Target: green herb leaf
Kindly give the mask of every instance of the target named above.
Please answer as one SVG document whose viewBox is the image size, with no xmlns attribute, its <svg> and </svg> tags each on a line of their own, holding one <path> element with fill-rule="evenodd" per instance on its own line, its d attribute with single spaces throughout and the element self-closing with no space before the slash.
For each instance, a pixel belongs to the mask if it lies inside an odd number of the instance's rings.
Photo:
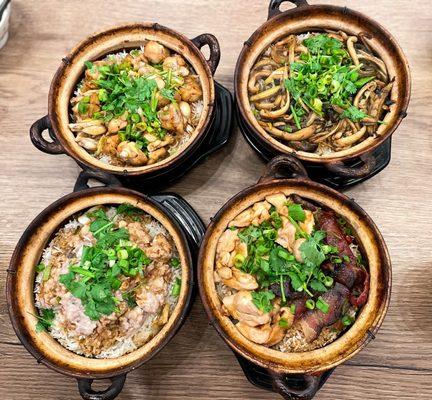
<svg viewBox="0 0 432 400">
<path fill-rule="evenodd" d="M 360 110 L 356 107 L 355 106 L 351 106 L 345 110 L 342 114 L 341 113 L 340 119 L 347 118 L 355 122 L 357 122 L 361 120 L 366 117 L 367 117 L 367 114 Z"/>
<path fill-rule="evenodd" d="M 39 311 L 40 315 L 34 315 L 38 320 L 37 324 L 36 325 L 36 332 L 38 333 L 42 331 L 47 330 L 52 326 L 52 323 L 55 317 L 55 313 L 54 310 L 50 309 L 40 309 Z"/>
<path fill-rule="evenodd" d="M 273 308 L 271 301 L 275 298 L 275 294 L 271 291 L 262 291 L 258 292 L 251 292 L 252 298 L 252 300 L 256 307 L 265 313 L 269 313 Z"/>
<path fill-rule="evenodd" d="M 288 207 L 289 212 L 289 216 L 296 221 L 304 222 L 306 217 L 306 216 L 305 212 L 300 204 L 289 204 Z"/>
</svg>

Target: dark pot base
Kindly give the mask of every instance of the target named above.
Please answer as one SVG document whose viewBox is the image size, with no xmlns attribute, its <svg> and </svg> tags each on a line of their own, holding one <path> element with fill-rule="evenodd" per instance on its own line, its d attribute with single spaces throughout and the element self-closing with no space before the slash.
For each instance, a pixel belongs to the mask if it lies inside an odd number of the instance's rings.
<svg viewBox="0 0 432 400">
<path fill-rule="evenodd" d="M 275 388 L 275 383 L 273 378 L 267 369 L 261 367 L 253 363 L 235 352 L 234 353 L 248 381 L 258 388 L 274 392 L 279 392 Z M 287 374 L 283 376 L 287 387 L 293 388 L 300 391 L 306 386 L 305 375 L 297 374 Z M 311 400 L 319 389 L 323 386 L 334 370 L 332 369 L 325 372 L 320 376 L 318 385 L 315 393 L 304 396 L 293 394 L 285 395 L 281 396 L 286 399 Z"/>
<path fill-rule="evenodd" d="M 306 169 L 310 178 L 314 180 L 339 190 L 345 189 L 365 181 L 382 171 L 389 164 L 391 157 L 391 136 L 386 141 L 369 154 L 375 161 L 374 167 L 367 175 L 356 178 L 345 177 L 336 175 L 335 172 L 330 171 L 322 165 L 313 164 L 301 161 Z M 236 107 L 236 116 L 240 130 L 248 143 L 262 159 L 267 162 L 276 156 L 280 154 L 260 140 L 255 137 L 255 134 L 250 131 Z M 344 163 L 345 166 L 353 168 L 360 167 L 364 162 L 358 158 L 351 161 Z"/>
</svg>

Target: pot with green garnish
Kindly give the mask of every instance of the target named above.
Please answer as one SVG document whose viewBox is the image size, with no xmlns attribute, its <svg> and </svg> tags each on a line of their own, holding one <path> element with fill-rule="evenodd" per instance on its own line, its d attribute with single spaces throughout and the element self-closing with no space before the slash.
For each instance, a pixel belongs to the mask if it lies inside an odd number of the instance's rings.
<svg viewBox="0 0 432 400">
<path fill-rule="evenodd" d="M 346 8 L 327 5 L 309 5 L 306 0 L 286 2 L 296 4 L 295 8 L 282 12 L 279 8 L 283 0 L 271 0 L 268 21 L 263 25 L 246 41 L 237 63 L 235 75 L 235 92 L 241 130 L 250 144 L 267 160 L 279 154 L 294 154 L 304 162 L 313 179 L 329 182 L 336 186 L 353 184 L 382 170 L 389 163 L 390 153 L 381 161 L 379 149 L 389 151 L 391 136 L 405 116 L 410 96 L 410 76 L 407 61 L 401 49 L 391 34 L 376 22 L 364 15 Z"/>
<path fill-rule="evenodd" d="M 258 183 L 242 191 L 227 202 L 211 221 L 201 245 L 198 263 L 198 278 L 201 297 L 208 316 L 216 330 L 235 353 L 248 379 L 257 386 L 276 391 L 287 399 L 311 399 L 336 366 L 357 354 L 376 334 L 385 316 L 389 303 L 391 284 L 391 264 L 384 240 L 370 217 L 352 200 L 332 189 L 309 179 L 303 166 L 294 156 L 278 156 L 270 162 Z"/>
<path fill-rule="evenodd" d="M 33 143 L 39 150 L 52 154 L 65 153 L 72 157 L 83 167 L 100 170 L 122 176 L 155 177 L 179 167 L 207 141 L 215 110 L 215 87 L 213 77 L 220 58 L 219 43 L 213 35 L 203 34 L 191 40 L 172 30 L 157 24 L 145 23 L 119 26 L 94 34 L 80 43 L 64 58 L 52 81 L 48 101 L 48 115 L 35 122 L 31 127 L 30 134 Z M 210 47 L 210 55 L 207 61 L 199 49 L 206 45 Z M 42 136 L 43 131 L 48 129 L 52 142 Z"/>
<path fill-rule="evenodd" d="M 149 197 L 137 192 L 119 187 L 119 182 L 110 175 L 84 171 L 80 176 L 74 192 L 58 200 L 38 215 L 23 234 L 12 257 L 7 280 L 7 301 L 12 324 L 21 342 L 38 361 L 59 372 L 77 378 L 80 394 L 85 399 L 113 400 L 122 390 L 127 373 L 149 360 L 168 343 L 183 323 L 191 306 L 194 281 L 193 263 L 191 253 L 195 252 L 205 229 L 199 217 L 183 199 L 171 193 Z M 112 384 L 107 390 L 100 392 L 91 389 L 92 380 L 110 377 Z M 87 181 L 93 178 L 102 181 L 107 187 L 88 188 Z"/>
</svg>

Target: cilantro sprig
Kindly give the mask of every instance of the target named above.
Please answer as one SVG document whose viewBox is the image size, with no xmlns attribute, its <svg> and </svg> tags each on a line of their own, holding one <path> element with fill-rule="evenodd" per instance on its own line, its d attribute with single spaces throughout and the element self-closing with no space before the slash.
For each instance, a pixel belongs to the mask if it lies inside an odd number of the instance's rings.
<svg viewBox="0 0 432 400">
<path fill-rule="evenodd" d="M 305 239 L 300 246 L 302 262 L 297 261 L 294 255 L 275 241 L 278 236 L 278 231 L 282 226 L 282 219 L 273 206 L 270 210 L 270 219 L 256 226 L 252 225 L 240 230 L 238 234 L 241 241 L 247 244 L 248 253 L 247 257 L 235 257 L 235 266 L 243 271 L 254 275 L 259 283 L 260 291 L 252 292 L 253 301 L 256 306 L 264 312 L 268 312 L 272 309 L 271 302 L 275 294 L 267 288 L 279 285 L 282 303 L 286 303 L 285 290 L 285 283 L 289 283 L 294 291 L 305 293 L 311 300 L 318 294 L 327 292 L 334 282 L 332 277 L 324 273 L 320 267 L 324 261 L 337 255 L 337 249 L 324 243 L 326 235 L 325 231 L 314 231 L 310 236 L 300 228 L 299 223 L 305 221 L 306 213 L 300 204 L 289 203 L 287 205 L 289 214 L 288 218 L 297 230 L 296 237 Z M 313 301 L 313 307 L 319 307 L 326 312 L 324 301 Z"/>
<path fill-rule="evenodd" d="M 114 223 L 107 215 L 102 208 L 86 215 L 94 219 L 89 226 L 96 240 L 96 244 L 92 246 L 84 246 L 79 265 L 70 265 L 68 273 L 60 275 L 59 280 L 73 296 L 80 299 L 84 307 L 85 314 L 93 320 L 99 320 L 102 315 L 109 315 L 117 310 L 117 304 L 121 301 L 113 294 L 121 287 L 120 275 L 134 277 L 143 273 L 143 268 L 152 262 L 139 247 L 133 245 L 129 240 L 129 232 L 124 228 L 116 228 Z M 132 211 L 132 207 L 124 206 L 116 211 L 124 213 Z M 133 301 L 132 294 L 123 299 L 131 305 Z"/>
<path fill-rule="evenodd" d="M 172 74 L 172 70 L 165 71 L 160 65 L 150 65 L 150 73 L 141 76 L 129 59 L 125 57 L 122 61 L 114 58 L 108 62 L 101 65 L 88 61 L 84 62 L 85 69 L 91 73 L 84 78 L 90 81 L 98 90 L 98 98 L 100 105 L 100 110 L 89 116 L 94 119 L 102 119 L 106 122 L 126 115 L 127 123 L 126 127 L 119 132 L 120 141 L 134 141 L 140 149 L 146 150 L 148 142 L 143 135 L 147 133 L 151 133 L 162 139 L 166 134 L 166 130 L 162 128 L 157 110 L 160 97 L 165 98 L 175 103 L 175 95 L 183 82 L 183 78 Z M 90 96 L 84 96 L 78 104 L 78 113 L 85 114 L 89 111 Z M 163 79 L 164 85 L 163 89 L 159 90 L 155 78 Z M 135 57 L 139 56 L 140 50 L 135 49 L 130 51 L 130 56 Z"/>
<path fill-rule="evenodd" d="M 54 310 L 46 308 L 47 309 L 39 309 L 39 315 L 31 314 L 36 317 L 38 321 L 36 325 L 36 332 L 38 333 L 49 329 L 52 325 L 53 321 L 55 317 L 55 313 Z"/>
<path fill-rule="evenodd" d="M 356 122 L 368 116 L 352 104 L 353 97 L 361 88 L 375 77 L 360 77 L 358 71 L 359 67 L 355 66 L 347 51 L 341 42 L 324 34 L 317 34 L 306 39 L 302 42 L 309 52 L 300 55 L 300 61 L 292 63 L 290 67 L 290 77 L 284 81 L 285 88 L 289 91 L 293 99 L 291 109 L 297 128 L 300 124 L 299 120 L 305 113 L 301 103 L 305 104 L 321 117 L 333 104 L 346 109 L 339 118 L 347 118 Z"/>
</svg>

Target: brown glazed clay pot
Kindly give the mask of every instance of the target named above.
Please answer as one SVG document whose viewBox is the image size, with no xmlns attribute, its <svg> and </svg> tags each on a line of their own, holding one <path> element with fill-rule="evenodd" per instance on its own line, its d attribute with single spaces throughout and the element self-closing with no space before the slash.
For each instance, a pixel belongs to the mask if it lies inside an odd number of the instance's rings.
<svg viewBox="0 0 432 400">
<path fill-rule="evenodd" d="M 331 175 L 355 178 L 367 176 L 373 172 L 376 161 L 371 153 L 389 139 L 406 115 L 411 89 L 411 82 L 408 61 L 394 38 L 384 27 L 365 15 L 347 8 L 329 5 L 309 5 L 307 0 L 270 0 L 268 20 L 254 32 L 250 38 L 246 41 L 238 59 L 235 72 L 235 90 L 236 104 L 243 133 L 250 144 L 267 159 L 282 154 L 294 154 L 304 162 L 305 168 L 321 166 Z M 386 64 L 390 77 L 394 77 L 395 82 L 390 98 L 394 102 L 385 118 L 385 123 L 380 126 L 375 137 L 371 137 L 348 149 L 321 156 L 317 154 L 303 151 L 297 151 L 275 139 L 259 125 L 251 110 L 247 87 L 250 71 L 258 57 L 271 43 L 288 35 L 319 31 L 324 29 L 341 30 L 347 33 L 364 37 L 373 51 L 377 53 Z M 297 6 L 282 13 L 279 6 L 285 2 L 291 3 Z M 362 161 L 353 168 L 349 163 L 356 160 Z"/>
<path fill-rule="evenodd" d="M 197 248 L 204 227 L 198 216 L 182 198 L 171 194 L 149 197 L 138 192 L 120 187 L 120 182 L 111 175 L 85 171 L 80 175 L 74 192 L 63 197 L 49 206 L 34 219 L 22 235 L 14 251 L 8 271 L 6 290 L 8 309 L 13 327 L 19 339 L 29 352 L 41 363 L 60 373 L 77 378 L 80 393 L 83 398 L 89 400 L 112 400 L 122 391 L 127 373 L 137 368 L 149 360 L 166 345 L 179 329 L 188 314 L 191 305 L 194 282 L 193 262 L 191 254 L 191 240 Z M 178 302 L 165 326 L 148 342 L 136 350 L 117 358 L 103 359 L 89 358 L 75 354 L 62 346 L 47 332 L 36 333 L 35 329 L 37 313 L 34 302 L 35 266 L 39 263 L 43 249 L 54 234 L 72 215 L 96 205 L 105 204 L 118 204 L 129 202 L 152 216 L 166 228 L 172 237 L 178 250 L 182 266 L 182 284 Z M 93 379 L 109 378 L 113 383 L 107 390 L 99 392 L 92 390 L 91 386 Z M 88 179 L 96 179 L 106 184 L 106 187 L 87 188 Z M 193 222 L 187 228 L 179 223 L 185 218 Z M 193 224 L 198 221 L 198 228 Z"/>
<path fill-rule="evenodd" d="M 30 136 L 33 143 L 39 150 L 51 154 L 59 154 L 64 153 L 75 159 L 82 167 L 103 171 L 123 176 L 142 176 L 149 177 L 160 174 L 168 169 L 176 167 L 194 151 L 204 140 L 214 113 L 215 91 L 213 76 L 218 65 L 220 57 L 220 50 L 218 40 L 212 34 L 202 34 L 191 40 L 179 33 L 156 23 L 144 23 L 118 26 L 92 35 L 80 43 L 64 58 L 51 83 L 48 101 L 48 114 L 34 123 L 30 130 Z M 101 59 L 106 55 L 127 49 L 139 48 L 148 39 L 155 40 L 183 56 L 192 66 L 199 77 L 203 92 L 203 100 L 204 106 L 201 118 L 188 144 L 182 151 L 172 155 L 152 165 L 136 167 L 130 166 L 115 166 L 104 163 L 94 157 L 76 143 L 73 134 L 68 127 L 70 110 L 69 103 L 77 85 L 82 78 L 85 66 L 83 62 Z M 210 53 L 209 60 L 205 59 L 200 49 L 205 45 L 209 45 Z M 41 134 L 48 129 L 52 142 L 45 139 Z"/>
<path fill-rule="evenodd" d="M 385 316 L 389 304 L 391 287 L 391 265 L 389 255 L 383 239 L 375 224 L 360 206 L 344 195 L 326 186 L 309 180 L 301 163 L 294 156 L 278 156 L 270 162 L 258 183 L 243 190 L 228 201 L 215 216 L 208 227 L 200 249 L 198 264 L 198 279 L 201 298 L 209 319 L 222 338 L 241 359 L 245 359 L 251 364 L 260 367 L 261 375 L 265 373 L 271 383 L 268 387 L 281 394 L 286 399 L 311 399 L 334 367 L 352 357 L 365 347 L 378 330 Z M 244 210 L 267 196 L 282 191 L 285 195 L 296 194 L 305 199 L 333 210 L 347 220 L 354 230 L 356 238 L 368 263 L 370 276 L 370 291 L 367 302 L 362 308 L 354 324 L 336 340 L 323 348 L 312 351 L 299 353 L 286 353 L 253 343 L 240 334 L 231 319 L 221 312 L 221 303 L 217 295 L 214 280 L 214 267 L 216 247 L 219 239 L 231 220 Z M 263 378 L 248 375 L 248 379 L 255 383 Z M 296 386 L 291 383 L 293 374 L 296 378 Z M 279 178 L 289 173 L 290 178 Z"/>
</svg>

